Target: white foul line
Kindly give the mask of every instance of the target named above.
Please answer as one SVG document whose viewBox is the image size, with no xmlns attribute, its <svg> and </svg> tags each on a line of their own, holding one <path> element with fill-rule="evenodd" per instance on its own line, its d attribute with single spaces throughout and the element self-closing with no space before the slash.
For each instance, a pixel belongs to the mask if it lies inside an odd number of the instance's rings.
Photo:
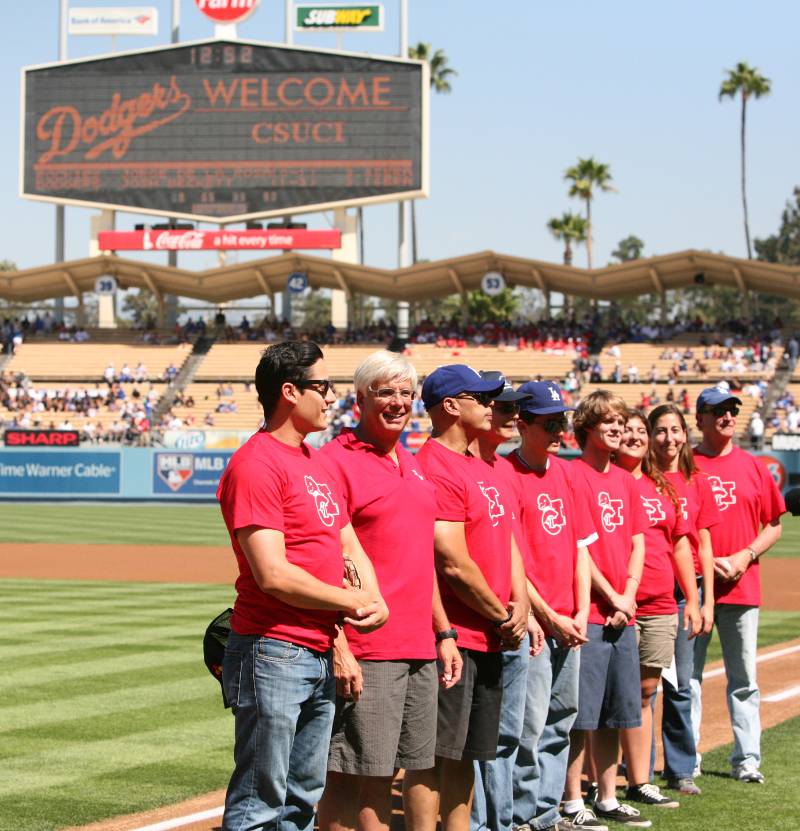
<svg viewBox="0 0 800 831">
<path fill-rule="evenodd" d="M 769 660 L 786 656 L 794 653 L 800 651 L 800 645 L 796 645 L 760 655 L 756 657 L 756 663 L 761 663 Z M 720 676 L 725 674 L 724 666 L 704 672 L 703 677 L 704 680 L 711 678 Z"/>
<path fill-rule="evenodd" d="M 191 823 L 223 816 L 224 810 L 223 806 L 180 817 L 140 827 L 133 831 L 167 831 L 187 825 Z"/>
<path fill-rule="evenodd" d="M 133 831 L 168 831 L 191 823 L 223 816 L 224 810 L 223 806 L 216 808 L 133 829 Z M 785 656 L 800 651 L 800 644 L 760 655 L 756 658 L 756 662 L 760 663 L 768 660 Z M 776 702 L 800 695 L 800 685 L 763 698 L 765 702 Z M 726 670 L 722 667 L 704 672 L 703 677 L 705 679 L 716 677 L 724 674 Z"/>
<path fill-rule="evenodd" d="M 780 702 L 800 695 L 800 686 L 795 686 L 783 690 L 765 697 L 763 700 L 771 703 Z"/>
</svg>

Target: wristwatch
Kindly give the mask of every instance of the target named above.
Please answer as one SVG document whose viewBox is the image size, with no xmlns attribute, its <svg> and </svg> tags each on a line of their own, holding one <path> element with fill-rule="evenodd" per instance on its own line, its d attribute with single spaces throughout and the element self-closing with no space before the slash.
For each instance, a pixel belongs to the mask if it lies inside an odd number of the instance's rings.
<svg viewBox="0 0 800 831">
<path fill-rule="evenodd" d="M 458 633 L 455 628 L 452 628 L 435 633 L 435 640 L 437 644 L 444 640 L 449 639 L 458 640 Z"/>
<path fill-rule="evenodd" d="M 513 616 L 513 610 L 509 610 L 506 618 L 502 620 L 497 621 L 493 621 L 493 625 L 495 628 L 499 628 L 510 621 Z"/>
<path fill-rule="evenodd" d="M 745 549 L 750 553 L 750 562 L 753 563 L 757 560 L 759 556 L 753 547 L 749 546 Z"/>
</svg>

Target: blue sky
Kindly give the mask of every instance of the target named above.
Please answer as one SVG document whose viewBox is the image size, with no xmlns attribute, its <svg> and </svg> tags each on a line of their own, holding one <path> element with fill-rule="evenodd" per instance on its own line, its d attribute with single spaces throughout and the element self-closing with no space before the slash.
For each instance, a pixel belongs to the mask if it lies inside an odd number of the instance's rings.
<svg viewBox="0 0 800 831">
<path fill-rule="evenodd" d="M 409 39 L 444 48 L 457 71 L 452 94 L 431 97 L 431 198 L 418 203 L 420 257 L 435 259 L 485 250 L 560 262 L 562 248 L 546 231 L 547 219 L 567 209 L 581 210 L 581 204 L 568 198 L 562 172 L 580 156 L 592 155 L 609 164 L 618 192 L 598 195 L 594 208 L 595 264 L 605 264 L 619 239 L 634 233 L 645 241 L 645 254 L 663 254 L 692 247 L 745 256 L 739 183 L 739 104 L 716 100 L 725 69 L 744 59 L 772 79 L 773 94 L 748 106 L 749 205 L 753 237 L 776 231 L 782 208 L 800 179 L 800 53 L 797 43 L 799 7 L 794 1 L 676 0 L 671 3 L 581 0 L 547 3 L 536 0 L 409 0 Z M 7 163 L 0 168 L 0 255 L 25 268 L 53 261 L 55 208 L 18 197 L 20 67 L 57 59 L 58 0 L 27 0 L 7 26 L 7 40 L 0 55 L 2 111 L 7 113 L 0 146 Z M 386 267 L 396 266 L 396 206 L 374 206 L 365 210 L 366 263 Z M 385 0 L 385 33 L 349 33 L 342 37 L 343 49 L 396 55 L 398 0 Z M 259 9 L 238 30 L 242 38 L 283 42 L 283 0 L 262 0 Z M 87 256 L 90 209 L 67 208 L 67 259 Z M 168 43 L 171 0 L 138 0 L 130 5 L 155 5 L 160 11 L 160 35 L 155 38 L 119 38 L 119 51 Z M 213 26 L 196 9 L 193 0 L 182 0 L 181 40 L 211 37 Z M 110 52 L 110 37 L 71 37 L 69 58 Z M 216 255 L 208 252 L 181 255 L 182 266 L 200 269 L 216 264 Z M 296 44 L 333 48 L 336 44 L 333 34 L 296 34 Z M 303 217 L 311 229 L 329 227 L 330 214 Z M 117 227 L 127 230 L 143 218 L 121 213 Z M 75 0 L 74 6 L 112 6 L 114 1 Z M 585 253 L 578 252 L 575 263 L 585 265 Z"/>
</svg>

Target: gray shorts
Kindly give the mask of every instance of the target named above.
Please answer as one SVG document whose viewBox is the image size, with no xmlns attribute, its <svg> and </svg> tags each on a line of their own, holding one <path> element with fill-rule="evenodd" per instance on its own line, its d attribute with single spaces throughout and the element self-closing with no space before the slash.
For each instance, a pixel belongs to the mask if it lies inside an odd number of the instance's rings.
<svg viewBox="0 0 800 831">
<path fill-rule="evenodd" d="M 641 697 L 639 656 L 634 625 L 618 629 L 589 623 L 587 634 L 589 640 L 581 647 L 578 715 L 573 728 L 579 730 L 593 730 L 601 728 L 624 728 L 641 726 Z"/>
<path fill-rule="evenodd" d="M 328 771 L 356 775 L 391 777 L 397 769 L 419 770 L 433 767 L 435 759 L 438 677 L 435 660 L 371 661 L 358 661 L 362 671 L 364 687 L 358 703 L 337 698 L 335 715 L 328 762 Z"/>
<path fill-rule="evenodd" d="M 678 620 L 678 614 L 637 617 L 635 624 L 639 648 L 640 664 L 645 667 L 666 669 L 671 665 L 675 649 L 675 642 L 677 634 Z"/>
</svg>

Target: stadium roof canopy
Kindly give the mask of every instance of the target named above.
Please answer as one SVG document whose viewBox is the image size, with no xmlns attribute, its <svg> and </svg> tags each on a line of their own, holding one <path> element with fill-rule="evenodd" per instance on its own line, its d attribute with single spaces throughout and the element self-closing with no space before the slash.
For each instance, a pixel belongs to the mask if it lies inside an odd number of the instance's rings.
<svg viewBox="0 0 800 831">
<path fill-rule="evenodd" d="M 106 255 L 0 274 L 0 298 L 17 303 L 29 303 L 47 299 L 92 293 L 97 277 L 114 275 L 120 288 L 148 288 L 160 298 L 170 293 L 215 304 L 282 291 L 291 272 L 306 272 L 311 288 L 342 289 L 349 296 L 360 294 L 409 301 L 447 296 L 479 288 L 486 271 L 500 271 L 510 286 L 523 286 L 605 300 L 662 292 L 699 283 L 730 286 L 744 293 L 750 290 L 800 299 L 800 266 L 780 265 L 693 250 L 627 262 L 591 270 L 486 251 L 444 260 L 424 262 L 402 269 L 382 269 L 293 252 L 199 271 Z"/>
</svg>

